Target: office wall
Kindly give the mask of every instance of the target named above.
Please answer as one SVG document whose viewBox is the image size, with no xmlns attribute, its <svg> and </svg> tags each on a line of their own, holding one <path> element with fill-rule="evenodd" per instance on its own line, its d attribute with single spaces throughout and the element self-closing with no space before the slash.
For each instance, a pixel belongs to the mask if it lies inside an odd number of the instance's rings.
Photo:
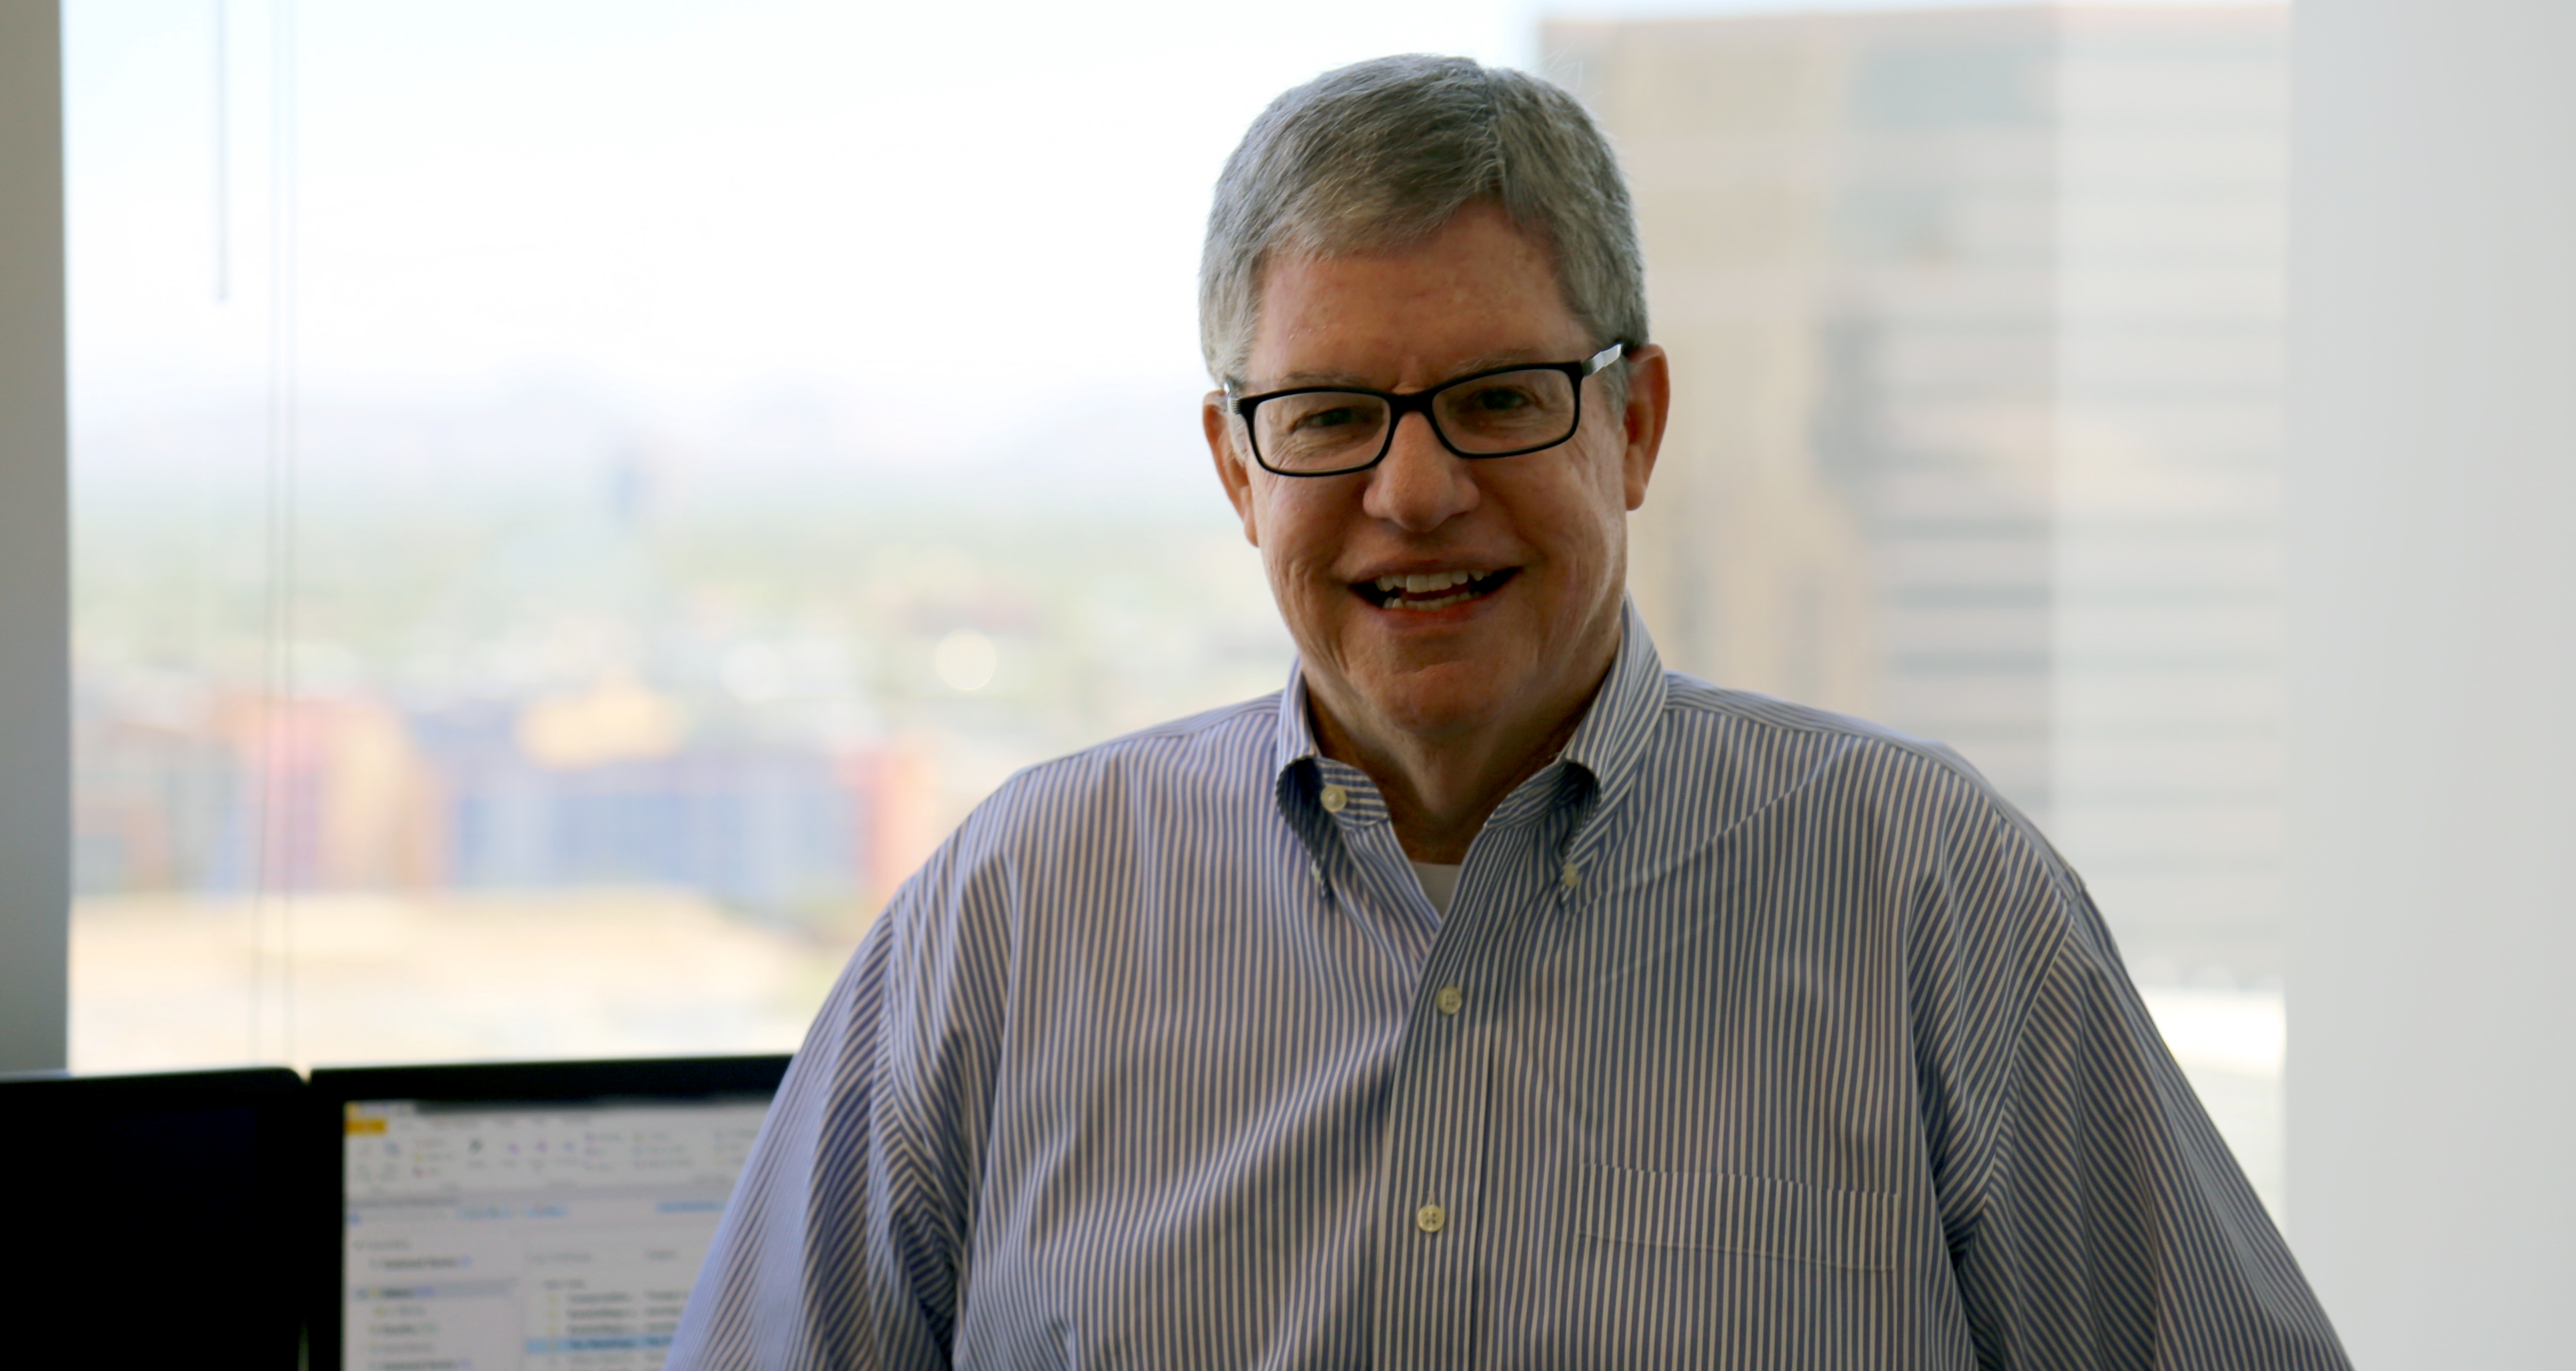
<svg viewBox="0 0 2576 1371">
<path fill-rule="evenodd" d="M 61 1066 L 65 1060 L 69 822 L 66 449 L 60 28 L 55 0 L 0 0 L 0 1070 Z"/>
<path fill-rule="evenodd" d="M 2576 1270 L 2576 987 L 2576 722 L 2576 118 L 2576 7 L 2561 0 L 2299 0 L 2294 71 L 2290 533 L 2292 628 L 2292 953 L 2289 980 L 2289 1204 L 2295 1245 L 2360 1366 L 2563 1367 L 2565 1292 Z"/>
</svg>

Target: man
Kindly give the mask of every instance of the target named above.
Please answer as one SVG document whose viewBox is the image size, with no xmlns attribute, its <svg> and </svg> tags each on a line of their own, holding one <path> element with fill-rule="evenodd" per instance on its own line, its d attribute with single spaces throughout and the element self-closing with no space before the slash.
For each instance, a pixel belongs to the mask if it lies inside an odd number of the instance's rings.
<svg viewBox="0 0 2576 1371">
<path fill-rule="evenodd" d="M 1537 79 L 1419 56 L 1356 65 L 1284 95 L 1256 122 L 1220 179 L 1201 278 L 1208 444 L 1301 654 L 1284 693 L 1119 740 L 1013 777 L 901 891 L 832 994 L 781 1093 L 688 1310 L 673 1366 L 2337 1367 L 2344 1359 L 2292 1261 L 2154 1033 L 2080 884 L 2032 829 L 1949 752 L 1832 715 L 1667 674 L 1623 595 L 1625 515 L 1645 499 L 1669 398 L 1665 356 L 1647 341 L 1636 236 L 1615 160 L 1577 104 Z"/>
</svg>

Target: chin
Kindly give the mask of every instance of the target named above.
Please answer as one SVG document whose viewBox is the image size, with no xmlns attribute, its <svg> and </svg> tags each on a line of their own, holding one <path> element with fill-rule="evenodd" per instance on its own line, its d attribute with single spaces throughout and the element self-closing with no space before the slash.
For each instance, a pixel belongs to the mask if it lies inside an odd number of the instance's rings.
<svg viewBox="0 0 2576 1371">
<path fill-rule="evenodd" d="M 1481 663 L 1457 662 L 1354 684 L 1363 702 L 1389 724 L 1416 735 L 1438 735 L 1472 730 L 1494 719 L 1505 705 L 1505 692 L 1498 689 L 1491 668 Z"/>
</svg>

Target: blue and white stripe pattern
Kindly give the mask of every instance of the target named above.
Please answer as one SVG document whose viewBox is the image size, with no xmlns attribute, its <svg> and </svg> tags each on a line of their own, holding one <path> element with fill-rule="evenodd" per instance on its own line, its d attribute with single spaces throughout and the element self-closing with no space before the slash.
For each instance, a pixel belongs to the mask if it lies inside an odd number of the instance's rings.
<svg viewBox="0 0 2576 1371">
<path fill-rule="evenodd" d="M 1016 775 L 906 884 L 835 988 L 785 1082 L 683 1321 L 672 1367 L 1609 1368 L 2344 1367 L 2337 1341 L 2284 1246 L 2162 1045 L 2080 883 L 2027 824 L 1951 753 L 1839 717 L 1666 674 L 1632 610 L 1615 668 L 1561 757 L 1513 791 L 1472 845 L 1445 918 L 1425 898 L 1366 775 L 1318 754 L 1300 688 L 1126 738 Z"/>
</svg>

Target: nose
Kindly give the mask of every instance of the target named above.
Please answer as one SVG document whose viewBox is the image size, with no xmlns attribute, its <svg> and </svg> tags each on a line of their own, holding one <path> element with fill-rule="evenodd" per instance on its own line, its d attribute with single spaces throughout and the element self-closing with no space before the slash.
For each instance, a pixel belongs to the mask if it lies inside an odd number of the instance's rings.
<svg viewBox="0 0 2576 1371">
<path fill-rule="evenodd" d="M 1401 416 L 1384 459 L 1370 471 L 1362 508 L 1370 517 L 1388 521 L 1409 532 L 1426 533 L 1477 506 L 1481 496 L 1469 464 L 1444 448 L 1427 415 L 1417 413 Z"/>
</svg>

